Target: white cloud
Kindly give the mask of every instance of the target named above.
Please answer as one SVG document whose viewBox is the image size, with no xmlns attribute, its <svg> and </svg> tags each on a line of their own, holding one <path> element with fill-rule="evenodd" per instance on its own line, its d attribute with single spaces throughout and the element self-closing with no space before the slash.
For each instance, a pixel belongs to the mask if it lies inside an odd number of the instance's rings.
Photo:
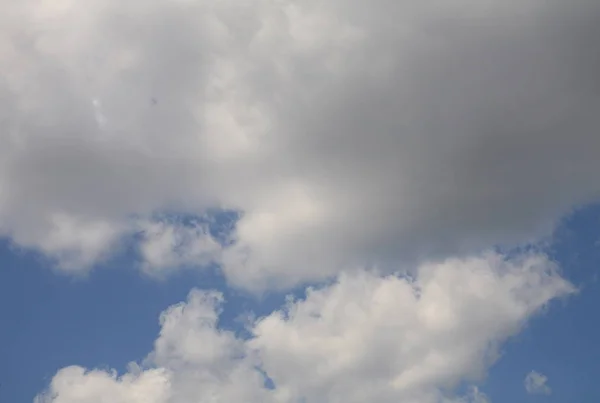
<svg viewBox="0 0 600 403">
<path fill-rule="evenodd" d="M 169 373 L 161 369 L 150 369 L 136 374 L 130 373 L 118 378 L 117 373 L 97 370 L 87 371 L 80 367 L 72 366 L 60 370 L 52 380 L 51 391 L 46 395 L 40 395 L 35 399 L 35 403 L 68 402 L 93 403 L 110 401 L 116 403 L 127 403 L 136 402 L 159 403 L 166 402 L 169 397 L 170 382 Z"/>
<path fill-rule="evenodd" d="M 75 273 L 81 273 L 80 269 L 107 257 L 109 253 L 108 248 L 113 247 L 122 227 L 117 223 L 111 223 L 104 221 L 96 221 L 83 219 L 67 214 L 56 214 L 48 218 L 51 224 L 45 237 L 39 240 L 39 248 L 47 255 L 57 258 L 61 261 L 63 270 Z"/>
<path fill-rule="evenodd" d="M 544 375 L 536 371 L 532 371 L 526 375 L 524 383 L 526 391 L 531 394 L 542 394 L 547 395 L 551 393 L 551 388 L 547 384 L 548 378 Z"/>
<path fill-rule="evenodd" d="M 596 200 L 599 194 L 598 75 L 600 61 L 590 49 L 596 41 L 600 4 L 587 1 L 506 0 L 396 1 L 152 0 L 123 2 L 116 0 L 1 0 L 0 31 L 0 231 L 20 245 L 36 248 L 62 261 L 63 268 L 84 270 L 110 252 L 116 240 L 138 228 L 131 216 L 145 219 L 162 210 L 201 215 L 209 208 L 229 208 L 242 212 L 232 247 L 222 252 L 221 262 L 230 281 L 245 287 L 288 286 L 333 275 L 346 268 L 375 264 L 383 269 L 480 250 L 493 244 L 518 242 L 549 233 L 556 219 L 576 205 Z M 171 266 L 181 259 L 168 257 L 169 264 L 157 265 L 151 252 L 149 266 Z"/>
<path fill-rule="evenodd" d="M 490 403 L 489 398 L 476 387 L 471 387 L 468 393 L 464 396 L 448 399 L 447 398 L 443 399 L 441 403 Z"/>
<path fill-rule="evenodd" d="M 551 300 L 572 293 L 574 288 L 559 275 L 555 266 L 542 256 L 529 256 L 507 262 L 495 254 L 481 257 L 420 266 L 413 280 L 396 276 L 383 277 L 371 272 L 344 274 L 332 285 L 317 289 L 308 289 L 304 299 L 287 302 L 287 306 L 253 322 L 249 327 L 251 337 L 243 339 L 217 325 L 224 297 L 217 292 L 193 290 L 187 302 L 170 307 L 161 316 L 161 330 L 152 352 L 141 367 L 134 364 L 124 376 L 102 371 L 88 371 L 75 367 L 63 369 L 56 374 L 47 392 L 38 397 L 38 403 L 150 402 L 155 403 L 216 402 L 356 403 L 364 401 L 422 403 L 488 403 L 487 397 L 475 387 L 464 397 L 454 396 L 454 388 L 460 382 L 478 382 L 496 359 L 502 342 L 518 332 L 526 322 Z M 265 374 L 274 382 L 274 389 L 265 388 Z"/>
<path fill-rule="evenodd" d="M 142 239 L 140 243 L 140 251 L 144 263 L 143 270 L 152 275 L 163 275 L 167 269 L 174 269 L 191 265 L 205 267 L 218 262 L 222 247 L 219 243 L 210 233 L 208 224 L 200 223 L 193 223 L 187 226 L 180 223 L 160 220 L 141 223 L 140 228 Z"/>
</svg>

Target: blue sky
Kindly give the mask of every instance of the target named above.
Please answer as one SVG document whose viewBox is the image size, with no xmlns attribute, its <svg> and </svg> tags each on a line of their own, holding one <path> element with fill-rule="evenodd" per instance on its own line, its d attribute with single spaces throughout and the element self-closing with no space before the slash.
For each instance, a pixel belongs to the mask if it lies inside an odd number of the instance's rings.
<svg viewBox="0 0 600 403">
<path fill-rule="evenodd" d="M 600 354 L 600 347 L 597 342 L 600 330 L 594 318 L 594 313 L 600 297 L 597 276 L 597 263 L 600 256 L 598 245 L 600 210 L 596 207 L 590 207 L 574 214 L 566 220 L 557 232 L 556 239 L 552 246 L 552 253 L 555 259 L 561 262 L 567 276 L 580 287 L 580 293 L 565 303 L 557 303 L 545 314 L 539 317 L 518 336 L 506 346 L 504 358 L 491 370 L 486 390 L 499 401 L 506 394 L 510 394 L 510 400 L 517 402 L 535 401 L 562 402 L 569 400 L 575 400 L 584 402 L 595 401 L 600 394 L 594 374 L 598 369 L 598 358 Z M 523 374 L 532 370 L 537 370 L 548 376 L 552 394 L 548 396 L 527 396 L 523 387 Z"/>
<path fill-rule="evenodd" d="M 191 287 L 226 289 L 222 277 L 185 272 L 160 283 L 143 277 L 133 268 L 131 257 L 123 256 L 108 267 L 101 267 L 86 279 L 75 279 L 53 273 L 39 256 L 12 248 L 4 241 L 1 254 L 0 293 L 4 332 L 0 333 L 0 354 L 3 364 L 0 368 L 2 402 L 28 402 L 45 387 L 58 369 L 75 364 L 91 368 L 112 368 L 125 371 L 128 362 L 141 360 L 152 348 L 152 344 L 159 330 L 158 316 L 165 307 L 184 300 Z M 600 207 L 590 207 L 577 212 L 562 223 L 551 247 L 552 256 L 561 263 L 566 276 L 580 288 L 580 293 L 564 302 L 555 303 L 502 348 L 503 356 L 492 368 L 480 387 L 494 402 L 563 402 L 569 400 L 594 403 L 600 396 L 600 389 L 594 375 L 600 371 L 600 328 L 594 319 L 596 310 L 600 303 L 600 285 L 597 280 L 597 263 L 600 257 L 598 242 L 600 238 Z M 262 298 L 246 295 L 230 296 L 222 319 L 223 326 L 241 329 L 240 323 L 235 320 L 238 315 L 251 310 L 260 314 L 278 308 L 284 299 L 279 292 Z M 534 369 L 548 376 L 552 394 L 547 396 L 530 396 L 523 386 L 524 375 Z"/>
</svg>

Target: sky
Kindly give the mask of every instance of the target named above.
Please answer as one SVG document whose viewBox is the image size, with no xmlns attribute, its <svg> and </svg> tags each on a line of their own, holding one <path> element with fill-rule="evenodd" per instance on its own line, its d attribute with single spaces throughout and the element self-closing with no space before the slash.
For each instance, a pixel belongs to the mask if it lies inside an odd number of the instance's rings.
<svg viewBox="0 0 600 403">
<path fill-rule="evenodd" d="M 441 1 L 337 0 L 0 0 L 0 311 L 0 402 L 67 403 L 178 403 L 197 402 L 302 403 L 468 403 L 598 401 L 600 389 L 593 376 L 600 368 L 599 327 L 594 319 L 600 298 L 597 269 L 600 233 L 600 113 L 600 3 L 592 0 L 445 0 Z"/>
</svg>

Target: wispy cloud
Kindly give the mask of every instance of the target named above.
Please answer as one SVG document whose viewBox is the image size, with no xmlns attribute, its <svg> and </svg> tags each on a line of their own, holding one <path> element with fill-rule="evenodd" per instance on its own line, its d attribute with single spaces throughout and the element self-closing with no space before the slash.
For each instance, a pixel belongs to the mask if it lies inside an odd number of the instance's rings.
<svg viewBox="0 0 600 403">
<path fill-rule="evenodd" d="M 547 385 L 548 378 L 544 375 L 536 371 L 532 371 L 526 375 L 524 383 L 526 391 L 531 394 L 542 394 L 547 395 L 551 394 L 551 388 Z"/>
</svg>

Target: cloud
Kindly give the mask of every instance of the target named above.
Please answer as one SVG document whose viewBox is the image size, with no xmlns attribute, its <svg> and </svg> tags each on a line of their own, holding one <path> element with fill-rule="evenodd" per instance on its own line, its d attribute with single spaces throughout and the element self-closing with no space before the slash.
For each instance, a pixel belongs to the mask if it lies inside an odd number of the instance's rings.
<svg viewBox="0 0 600 403">
<path fill-rule="evenodd" d="M 230 209 L 241 213 L 230 245 L 218 257 L 229 282 L 249 288 L 284 287 L 330 277 L 348 268 L 372 265 L 391 270 L 426 260 L 468 255 L 498 243 L 511 245 L 549 234 L 558 218 L 576 206 L 599 199 L 600 141 L 598 115 L 600 59 L 596 51 L 600 5 L 593 1 L 499 1 L 452 0 L 447 2 L 391 1 L 152 0 L 146 1 L 3 0 L 0 33 L 0 231 L 19 245 L 41 250 L 69 271 L 86 270 L 113 251 L 114 244 L 156 213 L 170 211 L 201 216 L 209 209 Z M 147 243 L 140 245 L 148 267 L 172 266 L 182 259 L 171 257 L 159 264 Z"/>
<path fill-rule="evenodd" d="M 490 403 L 489 398 L 476 387 L 471 387 L 468 393 L 464 396 L 448 399 L 447 398 L 442 400 L 442 403 Z"/>
<path fill-rule="evenodd" d="M 544 375 L 536 371 L 530 371 L 525 378 L 524 384 L 527 392 L 531 394 L 540 394 L 547 395 L 551 394 L 551 388 L 547 384 L 548 378 Z"/>
<path fill-rule="evenodd" d="M 521 329 L 527 322 L 553 299 L 569 295 L 574 291 L 573 286 L 560 277 L 556 267 L 543 256 L 534 255 L 506 260 L 496 254 L 419 266 L 413 279 L 394 275 L 383 276 L 366 271 L 341 275 L 333 284 L 316 289 L 307 288 L 305 298 L 289 301 L 285 306 L 249 324 L 249 337 L 245 338 L 219 327 L 219 318 L 224 302 L 222 294 L 214 291 L 192 290 L 186 302 L 170 307 L 160 316 L 161 330 L 153 349 L 142 365 L 132 364 L 126 374 L 71 367 L 60 370 L 52 380 L 48 390 L 37 397 L 37 403 L 150 402 L 154 403 L 213 402 L 284 402 L 297 403 L 352 402 L 488 403 L 488 398 L 475 387 L 465 396 L 455 396 L 454 389 L 460 383 L 481 381 L 487 369 L 498 357 L 501 344 Z M 267 387 L 268 379 L 274 387 Z"/>
<path fill-rule="evenodd" d="M 169 378 L 167 373 L 161 369 L 147 370 L 138 374 L 129 374 L 119 377 L 116 373 L 97 370 L 87 371 L 80 367 L 74 366 L 62 369 L 52 380 L 52 391 L 48 395 L 36 397 L 35 403 L 58 402 L 71 402 L 92 403 L 99 402 L 105 399 L 117 403 L 141 402 L 158 403 L 165 402 L 169 391 Z"/>
<path fill-rule="evenodd" d="M 206 267 L 218 262 L 222 247 L 218 240 L 211 235 L 209 225 L 201 222 L 192 222 L 189 226 L 175 221 L 171 222 L 164 220 L 142 222 L 139 229 L 142 238 L 139 244 L 139 248 L 143 262 L 143 271 L 151 275 L 160 276 L 165 275 L 167 271 L 187 266 L 195 266 Z"/>
</svg>

